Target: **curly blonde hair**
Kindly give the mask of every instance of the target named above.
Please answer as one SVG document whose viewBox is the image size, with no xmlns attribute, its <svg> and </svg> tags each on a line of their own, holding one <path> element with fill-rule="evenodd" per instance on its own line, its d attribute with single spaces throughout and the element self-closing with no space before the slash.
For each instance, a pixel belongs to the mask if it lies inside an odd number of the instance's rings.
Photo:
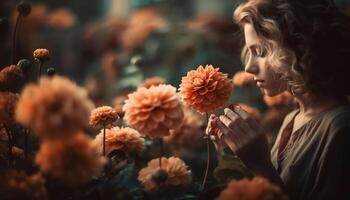
<svg viewBox="0 0 350 200">
<path fill-rule="evenodd" d="M 329 95 L 339 97 L 343 97 L 350 94 L 350 88 L 343 88 L 343 84 L 347 77 L 343 72 L 348 75 L 349 69 L 347 66 L 348 61 L 345 55 L 350 55 L 350 18 L 339 12 L 332 1 L 326 0 L 314 2 L 310 1 L 294 0 L 244 0 L 235 10 L 233 16 L 235 22 L 242 27 L 247 23 L 252 25 L 258 34 L 268 62 L 271 68 L 281 75 L 281 77 L 287 81 L 292 91 L 298 91 L 309 92 L 319 95 Z M 247 63 L 250 53 L 245 45 L 242 52 L 242 62 Z"/>
</svg>

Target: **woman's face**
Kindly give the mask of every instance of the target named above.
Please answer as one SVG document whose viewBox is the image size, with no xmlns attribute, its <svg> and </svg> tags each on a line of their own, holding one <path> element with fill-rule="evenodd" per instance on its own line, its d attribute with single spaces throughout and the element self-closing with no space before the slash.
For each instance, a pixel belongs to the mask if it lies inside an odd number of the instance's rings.
<svg viewBox="0 0 350 200">
<path fill-rule="evenodd" d="M 259 38 L 253 26 L 247 23 L 244 27 L 245 40 L 248 51 L 248 61 L 246 64 L 245 71 L 254 75 L 254 79 L 257 83 L 257 86 L 261 88 L 266 95 L 270 96 L 274 96 L 286 90 L 287 88 L 287 82 L 281 79 L 279 74 L 276 73 L 271 67 L 267 61 L 265 49 L 262 46 Z"/>
</svg>

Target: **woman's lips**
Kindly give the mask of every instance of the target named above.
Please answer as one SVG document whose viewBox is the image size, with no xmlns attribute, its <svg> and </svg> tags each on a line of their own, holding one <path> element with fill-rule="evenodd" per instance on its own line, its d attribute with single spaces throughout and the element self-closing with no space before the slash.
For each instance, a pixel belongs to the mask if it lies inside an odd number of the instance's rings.
<svg viewBox="0 0 350 200">
<path fill-rule="evenodd" d="M 258 88 L 259 87 L 263 87 L 264 85 L 264 80 L 256 80 Z"/>
</svg>

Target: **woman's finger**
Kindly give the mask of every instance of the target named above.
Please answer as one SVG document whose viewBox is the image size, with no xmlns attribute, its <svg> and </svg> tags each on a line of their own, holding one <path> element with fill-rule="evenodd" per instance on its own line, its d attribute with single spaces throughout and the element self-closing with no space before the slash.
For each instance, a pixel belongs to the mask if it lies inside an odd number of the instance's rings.
<svg viewBox="0 0 350 200">
<path fill-rule="evenodd" d="M 234 137 L 235 140 L 238 140 L 240 136 L 241 135 L 243 134 L 241 129 L 235 124 L 237 124 L 237 120 L 240 120 L 238 119 L 237 119 L 234 121 L 227 117 L 228 116 L 222 115 L 219 117 L 221 122 L 230 130 L 229 135 L 230 137 Z"/>
<path fill-rule="evenodd" d="M 231 108 L 232 110 L 233 111 L 243 119 L 245 120 L 249 118 L 250 116 L 246 111 L 241 108 L 241 106 L 235 104 L 235 105 L 230 106 L 230 110 Z"/>
<path fill-rule="evenodd" d="M 233 121 L 239 118 L 240 118 L 240 116 L 230 109 L 229 108 L 225 108 L 224 111 L 225 115 Z"/>
<path fill-rule="evenodd" d="M 261 126 L 247 113 L 242 107 L 238 105 L 231 106 L 231 108 L 233 108 L 235 113 L 236 113 L 243 119 L 245 123 L 239 123 L 239 126 L 243 129 L 246 134 L 254 138 L 257 133 L 262 133 L 264 132 Z"/>
<path fill-rule="evenodd" d="M 214 120 L 216 116 L 212 114 L 209 119 L 206 129 L 205 133 L 207 134 L 205 135 L 212 135 L 214 130 L 213 129 L 213 120 Z"/>
<path fill-rule="evenodd" d="M 206 128 L 205 134 L 207 135 L 211 135 L 212 130 L 211 123 L 209 122 Z"/>
<path fill-rule="evenodd" d="M 228 124 L 232 121 L 226 117 L 222 115 L 218 118 L 221 120 L 217 120 L 216 123 L 218 127 L 225 135 L 229 135 L 232 130 L 228 128 L 227 124 Z"/>
<path fill-rule="evenodd" d="M 236 150 L 238 146 L 239 142 L 240 141 L 238 136 L 230 129 L 226 126 L 225 125 L 220 119 L 218 122 L 217 120 L 217 125 L 219 129 L 223 132 L 223 134 L 221 138 L 230 148 Z"/>
<path fill-rule="evenodd" d="M 240 117 L 235 119 L 236 120 L 231 120 L 231 119 L 224 115 L 222 115 L 221 114 L 220 119 L 225 125 L 226 126 L 230 129 L 231 129 L 234 134 L 234 137 L 238 137 L 238 138 L 240 141 L 245 140 L 245 133 L 243 129 L 241 128 L 240 124 L 245 123 Z M 232 135 L 231 133 L 230 135 Z"/>
</svg>

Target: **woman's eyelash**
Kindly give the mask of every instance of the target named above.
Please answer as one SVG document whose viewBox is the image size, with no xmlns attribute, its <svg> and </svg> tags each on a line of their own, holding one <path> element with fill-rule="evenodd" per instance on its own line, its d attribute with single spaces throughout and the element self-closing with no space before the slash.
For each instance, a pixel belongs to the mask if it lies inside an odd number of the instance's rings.
<svg viewBox="0 0 350 200">
<path fill-rule="evenodd" d="M 261 57 L 265 56 L 265 51 L 262 47 L 258 47 L 256 48 L 255 49 L 255 55 Z"/>
</svg>

